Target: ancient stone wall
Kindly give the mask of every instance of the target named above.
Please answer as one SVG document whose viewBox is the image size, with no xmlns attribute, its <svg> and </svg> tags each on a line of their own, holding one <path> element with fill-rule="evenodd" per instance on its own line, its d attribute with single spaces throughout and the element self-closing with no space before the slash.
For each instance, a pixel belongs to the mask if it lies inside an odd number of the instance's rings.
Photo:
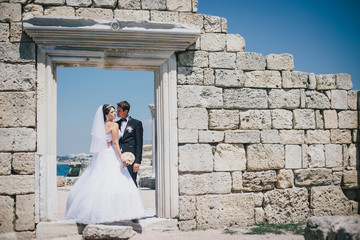
<svg viewBox="0 0 360 240">
<path fill-rule="evenodd" d="M 349 214 L 357 212 L 359 183 L 358 128 L 358 91 L 352 91 L 351 77 L 347 74 L 335 74 L 317 75 L 310 73 L 294 71 L 294 60 L 291 54 L 272 54 L 265 56 L 259 53 L 245 52 L 245 41 L 239 34 L 227 34 L 227 22 L 224 18 L 196 13 L 198 0 L 4 0 L 0 4 L 0 233 L 16 231 L 19 239 L 29 239 L 35 236 L 35 194 L 36 111 L 36 50 L 34 42 L 22 32 L 22 20 L 27 17 L 43 15 L 47 16 L 84 17 L 107 20 L 118 18 L 125 20 L 143 20 L 163 22 L 177 22 L 196 25 L 201 28 L 201 37 L 187 51 L 177 54 L 178 68 L 178 113 L 180 229 L 213 228 L 232 225 L 242 225 L 266 221 L 274 222 L 305 221 L 310 215 L 322 215 Z"/>
</svg>

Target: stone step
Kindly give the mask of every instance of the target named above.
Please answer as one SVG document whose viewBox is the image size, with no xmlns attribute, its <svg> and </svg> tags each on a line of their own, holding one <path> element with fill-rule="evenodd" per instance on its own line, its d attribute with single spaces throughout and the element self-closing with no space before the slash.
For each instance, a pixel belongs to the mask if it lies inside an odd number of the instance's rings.
<svg viewBox="0 0 360 240">
<path fill-rule="evenodd" d="M 37 224 L 36 233 L 37 240 L 38 239 L 49 239 L 66 237 L 73 236 L 74 238 L 78 236 L 81 236 L 82 230 L 83 232 L 84 225 L 75 223 L 76 222 L 65 220 L 60 220 L 62 221 L 50 222 L 41 222 Z"/>
<path fill-rule="evenodd" d="M 115 240 L 128 239 L 136 235 L 136 233 L 131 226 L 127 226 L 105 225 L 99 225 L 95 224 L 93 225 L 87 225 L 84 230 L 83 233 L 83 238 L 88 239 L 110 239 Z"/>
<path fill-rule="evenodd" d="M 142 227 L 143 231 L 146 230 L 178 230 L 178 220 L 176 219 L 170 219 L 153 217 L 151 218 L 140 219 L 140 224 Z"/>
</svg>

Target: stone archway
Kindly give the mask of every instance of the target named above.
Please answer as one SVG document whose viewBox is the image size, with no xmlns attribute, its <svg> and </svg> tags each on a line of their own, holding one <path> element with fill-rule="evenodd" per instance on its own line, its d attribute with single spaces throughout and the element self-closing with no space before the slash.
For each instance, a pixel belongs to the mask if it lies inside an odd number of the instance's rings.
<svg viewBox="0 0 360 240">
<path fill-rule="evenodd" d="M 24 29 L 28 35 L 32 37 L 38 47 L 37 54 L 37 147 L 35 169 L 35 222 L 55 220 L 57 211 L 56 202 L 56 110 L 56 67 L 77 67 L 98 68 L 118 70 L 131 70 L 154 71 L 155 107 L 155 142 L 154 146 L 156 155 L 156 213 L 158 217 L 171 218 L 178 216 L 178 165 L 177 120 L 176 59 L 174 52 L 183 51 L 196 40 L 200 33 L 199 29 L 188 25 L 146 22 L 122 21 L 117 20 L 109 21 L 102 21 L 85 18 L 39 17 L 32 17 L 24 21 Z"/>
</svg>

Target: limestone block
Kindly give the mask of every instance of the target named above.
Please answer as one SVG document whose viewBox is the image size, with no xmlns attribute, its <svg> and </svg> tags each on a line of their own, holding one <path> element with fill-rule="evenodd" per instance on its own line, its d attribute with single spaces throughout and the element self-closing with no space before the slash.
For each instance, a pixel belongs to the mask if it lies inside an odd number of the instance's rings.
<svg viewBox="0 0 360 240">
<path fill-rule="evenodd" d="M 207 129 L 208 127 L 208 113 L 206 109 L 207 108 L 179 108 L 178 111 L 178 127 L 181 129 Z"/>
<path fill-rule="evenodd" d="M 262 54 L 253 52 L 239 52 L 238 51 L 236 60 L 237 68 L 243 70 L 265 70 L 266 64 L 265 59 Z"/>
<path fill-rule="evenodd" d="M 339 121 L 339 128 L 347 128 L 354 129 L 358 128 L 358 111 L 342 111 L 338 113 Z"/>
<path fill-rule="evenodd" d="M 47 5 L 65 5 L 65 0 L 35 0 L 34 3 L 38 4 Z"/>
<path fill-rule="evenodd" d="M 249 110 L 245 111 L 240 111 L 240 129 L 255 129 L 253 130 L 260 129 L 270 129 L 271 127 L 271 112 L 268 110 Z"/>
<path fill-rule="evenodd" d="M 192 1 L 190 0 L 167 0 L 167 10 L 172 11 L 179 11 L 177 12 L 184 11 L 191 12 L 192 10 Z"/>
<path fill-rule="evenodd" d="M 290 188 L 293 187 L 294 183 L 294 175 L 292 170 L 290 170 L 280 169 L 278 173 L 277 178 L 276 187 L 280 189 Z"/>
<path fill-rule="evenodd" d="M 326 129 L 333 128 L 338 128 L 338 120 L 337 111 L 335 110 L 324 110 L 323 115 L 324 113 L 324 126 Z"/>
<path fill-rule="evenodd" d="M 35 126 L 36 116 L 36 97 L 35 92 L 0 92 L 0 110 L 1 116 L 0 123 L 0 127 L 16 127 Z"/>
<path fill-rule="evenodd" d="M 227 19 L 222 17 L 221 20 L 221 32 L 223 33 L 227 33 Z"/>
<path fill-rule="evenodd" d="M 271 120 L 272 128 L 279 129 L 290 129 L 292 128 L 293 116 L 292 111 L 283 109 L 274 109 L 276 110 L 271 110 Z"/>
<path fill-rule="evenodd" d="M 213 156 L 212 147 L 208 144 L 187 144 L 183 146 L 179 146 L 179 171 L 184 172 L 189 171 L 193 172 L 197 172 L 212 171 L 213 169 Z"/>
<path fill-rule="evenodd" d="M 316 85 L 317 83 L 316 89 L 319 90 L 326 90 L 335 89 L 336 87 L 336 75 L 334 74 L 323 74 L 321 75 L 317 75 L 315 76 L 316 80 Z"/>
<path fill-rule="evenodd" d="M 11 173 L 11 167 L 12 157 L 11 153 L 0 153 L 0 175 L 10 175 Z"/>
<path fill-rule="evenodd" d="M 322 109 L 326 109 L 330 108 L 330 101 L 326 95 L 317 91 L 307 91 L 305 92 L 306 96 L 306 108 L 313 108 Z"/>
<path fill-rule="evenodd" d="M 271 89 L 269 93 L 269 108 L 281 108 L 292 109 L 299 108 L 300 106 L 300 90 L 298 89 L 289 90 L 277 89 Z"/>
<path fill-rule="evenodd" d="M 244 52 L 246 44 L 245 45 L 245 40 L 241 35 L 237 34 L 226 34 L 227 49 L 226 47 L 227 52 Z"/>
<path fill-rule="evenodd" d="M 114 240 L 129 239 L 135 235 L 136 235 L 136 232 L 134 231 L 132 226 L 128 226 L 106 225 L 99 225 L 101 224 L 94 225 L 90 224 L 85 227 L 85 228 L 82 234 L 84 239 L 110 239 Z"/>
<path fill-rule="evenodd" d="M 10 26 L 10 41 L 13 42 L 19 42 L 21 41 L 22 33 L 22 23 L 14 22 L 16 23 L 11 23 Z"/>
<path fill-rule="evenodd" d="M 3 42 L 8 41 L 9 37 L 9 24 L 7 23 L 0 23 L 0 41 Z M 1 74 L 1 70 L 0 72 Z"/>
<path fill-rule="evenodd" d="M 177 86 L 178 94 L 178 107 L 182 108 L 183 107 L 204 107 L 208 108 L 215 107 L 222 107 L 223 105 L 222 88 L 219 88 L 211 86 Z"/>
<path fill-rule="evenodd" d="M 200 27 L 201 32 L 205 31 L 204 30 L 204 19 L 203 15 L 199 14 L 196 14 L 184 12 L 179 12 L 179 20 L 180 22 L 185 24 L 194 25 Z"/>
<path fill-rule="evenodd" d="M 260 143 L 260 131 L 256 130 L 237 130 L 233 131 L 225 131 L 225 143 Z"/>
<path fill-rule="evenodd" d="M 202 143 L 211 143 L 222 142 L 224 139 L 224 132 L 222 131 L 199 131 L 199 142 Z"/>
<path fill-rule="evenodd" d="M 261 192 L 256 192 L 258 193 L 253 193 L 253 195 L 255 207 L 262 207 L 263 203 L 263 193 Z"/>
<path fill-rule="evenodd" d="M 150 17 L 151 21 L 162 22 L 179 22 L 179 16 L 178 12 L 174 12 L 160 11 L 159 11 L 154 10 L 150 11 Z"/>
<path fill-rule="evenodd" d="M 331 93 L 331 108 L 336 109 L 347 109 L 348 105 L 347 98 L 347 91 L 345 90 L 332 90 Z"/>
<path fill-rule="evenodd" d="M 202 51 L 186 51 L 178 54 L 178 60 L 181 66 L 194 67 L 208 67 L 208 56 L 209 56 L 208 52 Z"/>
<path fill-rule="evenodd" d="M 317 167 L 325 167 L 325 162 L 324 145 L 319 144 L 317 145 L 304 145 L 302 146 L 303 154 L 302 153 L 303 159 L 303 168 L 307 168 L 308 167 L 312 168 Z"/>
<path fill-rule="evenodd" d="M 221 143 L 216 146 L 216 149 L 214 159 L 214 170 L 217 171 L 238 171 L 245 170 L 246 168 L 246 163 L 245 150 L 243 145 L 241 144 L 221 144 Z"/>
<path fill-rule="evenodd" d="M 28 195 L 17 195 L 16 198 L 16 216 L 15 229 L 18 231 L 30 230 L 34 230 L 35 226 L 35 196 L 34 194 L 30 194 Z"/>
<path fill-rule="evenodd" d="M 215 70 L 215 86 L 222 87 L 243 87 L 244 85 L 245 80 L 245 76 L 242 70 Z"/>
<path fill-rule="evenodd" d="M 348 108 L 352 110 L 356 110 L 358 109 L 357 106 L 358 102 L 357 104 L 357 99 L 358 91 L 348 91 L 347 94 L 348 94 L 347 98 L 348 100 Z"/>
<path fill-rule="evenodd" d="M 198 0 L 192 0 L 192 12 L 196 13 L 198 9 Z"/>
<path fill-rule="evenodd" d="M 339 167 L 343 165 L 343 163 L 342 145 L 334 144 L 328 144 L 326 145 L 325 146 L 325 153 L 326 163 L 326 167 Z"/>
<path fill-rule="evenodd" d="M 315 114 L 314 110 L 308 109 L 296 109 L 293 111 L 294 115 L 294 128 L 297 129 L 315 129 Z"/>
<path fill-rule="evenodd" d="M 242 182 L 242 172 L 240 171 L 234 171 L 236 172 L 232 172 L 232 190 L 237 191 L 241 191 L 243 187 Z"/>
<path fill-rule="evenodd" d="M 7 61 L 16 62 L 34 62 L 35 60 L 35 44 L 33 43 L 22 42 L 20 48 L 20 43 L 0 42 L 0 60 L 2 61 L 9 62 Z"/>
<path fill-rule="evenodd" d="M 237 110 L 210 110 L 209 113 L 209 129 L 221 130 L 230 129 L 238 129 L 239 127 L 240 120 L 239 119 L 239 111 Z"/>
<path fill-rule="evenodd" d="M 252 144 L 247 146 L 247 170 L 261 170 L 276 169 L 280 169 L 285 167 L 285 161 L 284 146 L 279 144 Z"/>
<path fill-rule="evenodd" d="M 0 151 L 35 151 L 36 143 L 36 133 L 34 129 L 28 128 L 0 128 Z"/>
<path fill-rule="evenodd" d="M 0 176 L 0 194 L 13 195 L 34 193 L 35 187 L 35 179 L 33 175 L 11 175 L 7 176 Z"/>
<path fill-rule="evenodd" d="M 304 130 L 280 130 L 279 134 L 280 138 L 280 143 L 283 144 L 300 144 L 304 143 Z"/>
<path fill-rule="evenodd" d="M 295 185 L 298 186 L 302 186 L 321 185 L 328 185 L 332 183 L 332 171 L 331 169 L 319 168 L 315 168 L 313 169 L 299 169 L 294 171 L 295 177 Z"/>
<path fill-rule="evenodd" d="M 255 223 L 257 224 L 262 223 L 265 219 L 265 210 L 264 212 L 263 208 L 259 207 L 261 208 L 258 207 L 254 209 L 255 211 Z"/>
<path fill-rule="evenodd" d="M 348 149 L 348 158 L 346 159 L 350 167 L 355 167 L 360 166 L 359 159 L 359 149 L 358 145 L 354 144 L 350 144 L 349 148 Z"/>
<path fill-rule="evenodd" d="M 309 130 L 306 132 L 305 143 L 312 144 L 320 144 L 318 143 L 325 144 L 330 143 L 330 131 L 328 130 Z"/>
<path fill-rule="evenodd" d="M 304 89 L 300 89 L 300 106 L 301 108 L 305 108 L 306 106 L 306 98 L 305 91 Z"/>
<path fill-rule="evenodd" d="M 354 143 L 355 143 L 359 142 L 358 129 L 354 129 L 353 131 L 352 129 L 352 139 Z"/>
<path fill-rule="evenodd" d="M 324 122 L 322 112 L 321 114 L 320 110 L 315 110 L 315 120 L 316 128 L 319 129 L 323 129 L 324 127 Z"/>
<path fill-rule="evenodd" d="M 196 220 L 194 219 L 190 220 L 182 221 L 179 221 L 178 226 L 179 226 L 179 230 L 184 231 L 188 231 L 196 229 Z"/>
<path fill-rule="evenodd" d="M 210 86 L 215 84 L 215 77 L 214 72 L 215 72 L 214 70 L 209 68 L 205 68 L 203 73 L 204 75 L 204 84 L 205 86 L 209 86 L 210 84 Z"/>
<path fill-rule="evenodd" d="M 264 130 L 262 131 L 261 132 L 261 143 L 280 143 L 280 139 L 279 132 L 278 130 Z"/>
<path fill-rule="evenodd" d="M 355 169 L 353 170 L 345 170 L 343 176 L 342 188 L 345 189 L 358 189 L 359 187 L 359 174 L 357 170 Z"/>
<path fill-rule="evenodd" d="M 166 10 L 166 0 L 141 0 L 141 3 L 142 9 L 149 9 L 162 10 Z"/>
<path fill-rule="evenodd" d="M 275 188 L 276 181 L 277 181 L 276 177 L 276 173 L 273 169 L 269 171 L 262 171 L 248 172 L 244 172 L 242 176 L 242 182 L 243 186 L 242 190 L 245 191 L 260 191 L 271 190 Z"/>
<path fill-rule="evenodd" d="M 246 226 L 254 223 L 254 202 L 252 194 L 248 194 L 238 193 L 240 194 L 216 195 L 206 195 L 197 197 L 196 205 L 197 213 L 196 211 L 197 228 L 221 228 L 227 226 L 235 225 L 240 226 Z"/>
<path fill-rule="evenodd" d="M 193 67 L 178 67 L 178 84 L 181 85 L 203 85 L 203 71 L 201 68 Z"/>
<path fill-rule="evenodd" d="M 209 64 L 210 68 L 215 68 L 230 69 L 234 69 L 236 68 L 235 59 L 235 53 L 217 52 L 211 52 L 209 55 Z"/>
<path fill-rule="evenodd" d="M 178 129 L 178 143 L 198 143 L 198 130 L 186 129 Z"/>
<path fill-rule="evenodd" d="M 266 56 L 265 55 L 267 65 L 267 69 L 276 70 L 293 70 L 294 68 L 294 60 L 292 55 L 290 54 L 285 53 L 283 54 L 270 54 Z"/>
<path fill-rule="evenodd" d="M 352 81 L 351 79 L 351 75 L 350 75 L 346 73 L 338 73 L 340 74 L 336 74 L 336 88 L 339 89 L 351 90 L 353 87 Z"/>
<path fill-rule="evenodd" d="M 222 32 L 221 25 L 221 18 L 217 16 L 205 15 L 204 16 L 204 28 L 205 32 L 210 33 L 218 33 Z"/>
<path fill-rule="evenodd" d="M 323 186 L 319 187 L 311 187 L 310 202 L 311 214 L 316 216 L 337 215 L 345 215 L 349 214 L 350 208 L 350 202 L 344 194 L 340 186 Z"/>
<path fill-rule="evenodd" d="M 129 21 L 136 21 L 143 20 L 150 21 L 150 12 L 146 10 L 135 10 L 121 9 L 118 9 L 114 10 L 114 17 L 118 19 Z M 122 1 L 119 1 L 119 5 L 120 3 Z"/>
<path fill-rule="evenodd" d="M 3 2 L 1 3 L 0 4 L 0 21 L 3 22 L 17 22 L 21 21 L 21 4 L 17 3 L 7 3 Z"/>
<path fill-rule="evenodd" d="M 282 74 L 282 84 L 283 88 L 307 88 L 308 86 L 308 84 L 309 74 L 305 72 L 295 71 L 289 72 L 291 71 L 283 71 Z"/>
<path fill-rule="evenodd" d="M 285 168 L 288 169 L 297 169 L 302 167 L 302 150 L 301 146 L 295 145 L 286 145 L 285 148 Z"/>
<path fill-rule="evenodd" d="M 266 88 L 280 88 L 281 86 L 281 77 L 280 72 L 276 71 L 271 71 L 265 70 L 267 71 L 254 71 L 246 72 L 245 75 L 245 87 Z"/>
<path fill-rule="evenodd" d="M 141 9 L 141 0 L 120 0 L 122 1 L 118 1 L 118 6 L 116 6 L 120 9 L 124 9 L 135 10 Z"/>
<path fill-rule="evenodd" d="M 12 232 L 14 227 L 14 201 L 11 197 L 7 196 L 0 196 L 0 217 L 1 215 L 0 222 L 0 233 Z"/>
<path fill-rule="evenodd" d="M 32 4 L 28 4 L 24 6 L 24 8 L 22 18 L 29 18 L 33 16 L 39 16 L 43 15 L 43 6 L 41 5 Z"/>
<path fill-rule="evenodd" d="M 36 239 L 36 232 L 32 231 L 26 231 L 22 232 L 16 232 L 16 234 L 17 240 L 23 240 Z"/>
<path fill-rule="evenodd" d="M 195 203 L 195 197 L 193 196 L 180 196 L 179 199 L 179 219 L 182 220 L 187 220 L 194 219 L 195 217 L 196 212 Z"/>
<path fill-rule="evenodd" d="M 308 190 L 305 188 L 291 188 L 289 189 L 277 189 L 269 191 L 264 194 L 264 208 L 266 219 L 271 223 L 288 223 L 290 218 L 294 222 L 300 222 L 305 221 L 308 217 L 309 212 L 308 199 Z"/>
<path fill-rule="evenodd" d="M 351 130 L 341 129 L 331 129 L 330 132 L 331 143 L 349 144 L 352 143 Z"/>
<path fill-rule="evenodd" d="M 35 172 L 35 154 L 33 153 L 14 153 L 13 155 L 12 166 L 12 170 L 18 174 L 34 174 Z"/>
<path fill-rule="evenodd" d="M 94 5 L 95 7 L 106 8 L 106 7 L 113 8 L 116 6 L 117 2 L 117 0 L 94 0 Z"/>
<path fill-rule="evenodd" d="M 113 18 L 113 12 L 111 9 L 95 8 L 78 8 L 76 11 L 76 16 L 79 17 L 84 17 L 96 19 L 101 20 L 112 20 Z"/>
<path fill-rule="evenodd" d="M 91 5 L 92 4 L 92 0 L 66 0 L 66 4 L 69 6 L 78 7 L 87 7 Z M 98 1 L 99 0 L 94 0 L 94 3 Z"/>
<path fill-rule="evenodd" d="M 224 106 L 227 108 L 237 108 L 246 109 L 267 108 L 268 106 L 268 99 L 266 90 L 260 89 L 240 88 L 238 89 L 224 89 Z"/>
<path fill-rule="evenodd" d="M 316 77 L 314 73 L 309 73 L 309 76 L 308 89 L 312 89 L 312 90 L 316 89 Z"/>
<path fill-rule="evenodd" d="M 343 172 L 333 172 L 332 175 L 332 181 L 334 185 L 340 185 L 342 180 Z"/>
</svg>

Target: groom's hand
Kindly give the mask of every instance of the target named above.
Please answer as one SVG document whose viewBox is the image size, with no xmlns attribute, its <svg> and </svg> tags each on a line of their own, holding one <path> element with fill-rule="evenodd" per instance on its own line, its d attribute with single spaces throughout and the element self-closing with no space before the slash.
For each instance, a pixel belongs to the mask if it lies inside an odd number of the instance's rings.
<svg viewBox="0 0 360 240">
<path fill-rule="evenodd" d="M 138 163 L 134 163 L 133 166 L 133 172 L 136 172 L 134 173 L 138 172 L 139 168 L 140 168 L 140 164 Z"/>
</svg>

